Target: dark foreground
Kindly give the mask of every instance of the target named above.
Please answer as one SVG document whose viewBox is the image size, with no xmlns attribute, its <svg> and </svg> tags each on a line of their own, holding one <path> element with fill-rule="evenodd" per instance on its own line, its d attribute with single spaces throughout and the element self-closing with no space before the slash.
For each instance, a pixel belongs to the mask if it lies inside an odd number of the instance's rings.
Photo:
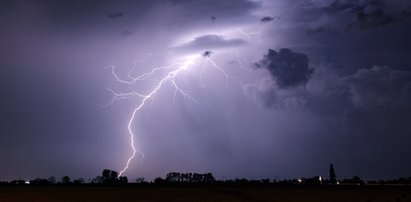
<svg viewBox="0 0 411 202">
<path fill-rule="evenodd" d="M 403 186 L 363 186 L 315 187 L 251 187 L 229 186 L 204 186 L 200 187 L 178 186 L 119 186 L 115 187 L 93 186 L 5 186 L 0 188 L 0 201 L 11 202 L 15 201 L 52 202 L 94 201 L 98 202 L 111 201 L 119 201 L 123 202 L 132 201 L 283 201 L 359 201 L 363 202 L 392 201 L 411 201 L 411 188 Z"/>
</svg>

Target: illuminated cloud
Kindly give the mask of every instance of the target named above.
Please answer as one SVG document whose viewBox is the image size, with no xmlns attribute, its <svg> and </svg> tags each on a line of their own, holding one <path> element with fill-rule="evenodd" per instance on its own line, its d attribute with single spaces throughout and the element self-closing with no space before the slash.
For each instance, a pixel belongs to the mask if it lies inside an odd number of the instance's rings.
<svg viewBox="0 0 411 202">
<path fill-rule="evenodd" d="M 236 47 L 244 45 L 248 42 L 244 41 L 246 40 L 234 38 L 232 39 L 226 39 L 225 37 L 217 35 L 202 35 L 204 36 L 200 36 L 196 37 L 192 40 L 180 46 L 176 47 L 176 49 L 184 51 L 193 51 L 212 50 L 216 49 L 225 48 Z"/>
</svg>

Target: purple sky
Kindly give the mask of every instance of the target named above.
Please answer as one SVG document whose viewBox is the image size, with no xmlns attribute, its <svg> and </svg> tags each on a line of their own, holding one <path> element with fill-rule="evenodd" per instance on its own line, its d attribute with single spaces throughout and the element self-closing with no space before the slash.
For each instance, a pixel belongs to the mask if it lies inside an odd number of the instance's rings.
<svg viewBox="0 0 411 202">
<path fill-rule="evenodd" d="M 175 91 L 170 82 L 164 85 L 137 114 L 133 124 L 136 146 L 146 156 L 137 155 L 124 174 L 132 180 L 139 176 L 149 179 L 174 171 L 185 172 L 211 172 L 218 178 L 292 178 L 321 175 L 328 177 L 328 164 L 333 163 L 338 177 L 360 176 L 366 179 L 391 178 L 411 175 L 411 146 L 411 3 L 406 0 L 254 0 L 152 0 L 142 1 L 88 0 L 57 1 L 49 0 L 0 0 L 0 11 L 0 180 L 69 175 L 73 177 L 94 178 L 105 168 L 121 171 L 131 152 L 127 124 L 134 108 L 142 102 L 141 98 L 118 100 L 107 106 L 113 95 L 108 89 L 121 93 L 136 92 L 145 94 L 151 92 L 164 74 L 155 74 L 151 78 L 128 85 L 117 82 L 109 66 L 115 65 L 117 74 L 122 78 L 135 77 L 156 68 L 185 61 L 187 57 L 196 57 L 192 64 L 174 79 L 179 87 L 199 102 L 193 101 Z M 213 51 L 209 58 L 228 74 L 229 79 L 200 54 L 205 51 Z"/>
</svg>

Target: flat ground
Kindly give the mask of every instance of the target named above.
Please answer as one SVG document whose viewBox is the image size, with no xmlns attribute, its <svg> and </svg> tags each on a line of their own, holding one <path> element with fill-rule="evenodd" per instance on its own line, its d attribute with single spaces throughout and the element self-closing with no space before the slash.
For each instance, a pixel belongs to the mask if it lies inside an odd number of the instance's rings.
<svg viewBox="0 0 411 202">
<path fill-rule="evenodd" d="M 390 187 L 371 186 L 357 187 L 258 187 L 212 186 L 195 187 L 183 186 L 129 186 L 121 187 L 75 186 L 66 187 L 60 186 L 0 186 L 0 201 L 3 202 L 66 202 L 81 201 L 94 202 L 117 201 L 121 202 L 138 201 L 279 201 L 283 202 L 292 201 L 339 201 L 343 202 L 348 201 L 356 202 L 401 201 L 411 201 L 411 188 L 402 186 Z"/>
</svg>

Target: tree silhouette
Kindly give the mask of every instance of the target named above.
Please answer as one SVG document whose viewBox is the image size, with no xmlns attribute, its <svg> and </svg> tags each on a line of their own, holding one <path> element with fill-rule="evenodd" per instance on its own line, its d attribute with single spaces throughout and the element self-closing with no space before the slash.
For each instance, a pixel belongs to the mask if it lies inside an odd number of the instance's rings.
<svg viewBox="0 0 411 202">
<path fill-rule="evenodd" d="M 331 165 L 330 163 L 329 174 L 331 184 L 335 185 L 337 183 L 335 171 L 332 163 Z"/>
<path fill-rule="evenodd" d="M 172 173 L 168 173 L 166 177 L 166 181 L 171 182 L 181 182 L 181 174 L 177 172 L 170 172 Z"/>
<path fill-rule="evenodd" d="M 110 177 L 110 172 L 112 172 L 108 169 L 104 169 L 102 172 L 102 177 L 105 179 L 109 179 Z"/>
<path fill-rule="evenodd" d="M 119 174 L 115 171 L 107 169 L 104 169 L 102 172 L 102 182 L 106 184 L 114 184 L 118 182 L 119 182 L 118 175 Z M 125 180 L 124 178 L 123 180 Z"/>
<path fill-rule="evenodd" d="M 63 176 L 61 179 L 61 183 L 63 184 L 67 184 L 71 183 L 71 180 L 69 176 Z"/>
<path fill-rule="evenodd" d="M 117 179 L 118 177 L 118 173 L 117 172 L 112 170 L 110 173 L 110 178 L 113 179 Z"/>
<path fill-rule="evenodd" d="M 119 183 L 123 184 L 127 184 L 128 182 L 128 178 L 125 176 L 120 176 L 119 179 Z"/>
<path fill-rule="evenodd" d="M 166 181 L 162 178 L 160 177 L 158 177 L 154 179 L 154 183 L 157 184 L 162 184 Z"/>
<path fill-rule="evenodd" d="M 92 179 L 91 183 L 103 183 L 104 181 L 102 176 L 97 176 L 93 179 Z"/>
<path fill-rule="evenodd" d="M 207 173 L 203 175 L 203 182 L 208 183 L 216 182 L 215 181 L 215 179 L 213 175 L 211 174 L 213 173 Z"/>
<path fill-rule="evenodd" d="M 145 178 L 143 177 L 139 177 L 137 178 L 136 179 L 136 183 L 144 183 L 145 182 Z"/>
<path fill-rule="evenodd" d="M 54 176 L 50 176 L 47 180 L 51 183 L 49 184 L 55 184 L 56 182 L 56 178 Z"/>
<path fill-rule="evenodd" d="M 183 173 L 175 172 L 171 172 L 167 174 L 165 180 L 166 182 L 179 183 L 210 183 L 215 182 L 215 179 L 212 173 L 198 174 L 200 173 Z"/>
<path fill-rule="evenodd" d="M 35 185 L 48 185 L 51 183 L 46 179 L 38 178 L 34 178 L 36 179 L 30 180 L 30 184 Z"/>
<path fill-rule="evenodd" d="M 83 178 L 79 178 L 74 180 L 73 179 L 73 184 L 78 184 L 76 185 L 80 184 L 84 184 L 84 179 Z"/>
</svg>

